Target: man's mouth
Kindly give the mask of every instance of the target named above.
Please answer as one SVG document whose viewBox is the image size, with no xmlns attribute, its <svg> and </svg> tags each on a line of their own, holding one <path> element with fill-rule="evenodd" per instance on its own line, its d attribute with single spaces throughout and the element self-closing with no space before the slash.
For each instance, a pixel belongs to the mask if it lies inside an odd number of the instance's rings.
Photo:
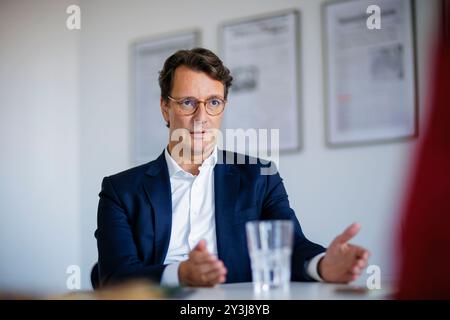
<svg viewBox="0 0 450 320">
<path fill-rule="evenodd" d="M 202 134 L 200 133 L 205 134 L 206 132 L 206 130 L 196 130 L 192 131 L 189 131 L 190 134 Z"/>
<path fill-rule="evenodd" d="M 190 131 L 191 137 L 192 135 L 194 139 L 199 138 L 203 138 L 203 136 L 208 132 L 205 130 L 201 131 Z"/>
</svg>

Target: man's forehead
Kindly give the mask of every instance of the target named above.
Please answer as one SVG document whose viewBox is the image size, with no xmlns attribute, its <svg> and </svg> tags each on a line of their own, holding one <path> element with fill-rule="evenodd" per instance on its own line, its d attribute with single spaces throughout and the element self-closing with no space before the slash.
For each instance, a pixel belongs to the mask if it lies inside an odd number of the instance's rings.
<svg viewBox="0 0 450 320">
<path fill-rule="evenodd" d="M 204 71 L 191 68 L 185 65 L 180 65 L 175 69 L 174 74 L 174 78 L 182 76 L 187 77 L 206 77 L 213 81 L 219 81 L 214 79 Z"/>
<path fill-rule="evenodd" d="M 224 92 L 224 87 L 223 83 L 218 80 L 214 79 L 205 72 L 197 70 L 192 69 L 183 65 L 176 68 L 175 70 L 173 82 L 173 90 L 180 91 L 188 91 L 193 93 L 191 94 L 201 94 L 204 96 L 223 96 Z"/>
</svg>

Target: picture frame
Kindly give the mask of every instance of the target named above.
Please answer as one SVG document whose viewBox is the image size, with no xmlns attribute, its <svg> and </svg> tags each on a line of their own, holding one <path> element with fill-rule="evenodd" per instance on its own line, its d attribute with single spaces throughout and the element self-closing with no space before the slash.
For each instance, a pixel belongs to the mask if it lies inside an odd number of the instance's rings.
<svg viewBox="0 0 450 320">
<path fill-rule="evenodd" d="M 132 153 L 132 160 L 136 165 L 145 163 L 155 158 L 160 154 L 167 144 L 168 140 L 168 129 L 160 111 L 160 89 L 158 81 L 158 74 L 167 58 L 178 50 L 185 49 L 191 49 L 200 45 L 201 33 L 199 29 L 193 29 L 163 35 L 139 39 L 133 42 L 130 47 L 131 55 L 131 103 L 134 108 L 134 114 L 131 127 L 133 132 L 134 141 Z"/>
<path fill-rule="evenodd" d="M 340 147 L 383 143 L 409 140 L 418 137 L 418 101 L 415 35 L 414 4 L 412 0 L 381 0 L 376 3 L 380 10 L 380 29 L 370 29 L 368 25 L 371 14 L 370 7 L 373 3 L 369 0 L 346 0 L 326 3 L 322 6 L 324 83 L 325 93 L 325 142 L 328 147 Z"/>
<path fill-rule="evenodd" d="M 279 135 L 279 142 L 278 147 L 270 140 L 267 146 L 258 145 L 257 149 L 276 149 L 281 153 L 298 152 L 302 146 L 300 126 L 302 116 L 300 102 L 301 98 L 300 69 L 300 12 L 296 9 L 289 9 L 256 16 L 242 18 L 222 23 L 219 28 L 219 52 L 225 64 L 229 68 L 234 79 L 229 95 L 229 101 L 224 118 L 224 128 L 247 130 L 251 129 L 272 131 L 278 129 Z M 256 154 L 255 148 L 237 145 L 237 152 Z"/>
</svg>

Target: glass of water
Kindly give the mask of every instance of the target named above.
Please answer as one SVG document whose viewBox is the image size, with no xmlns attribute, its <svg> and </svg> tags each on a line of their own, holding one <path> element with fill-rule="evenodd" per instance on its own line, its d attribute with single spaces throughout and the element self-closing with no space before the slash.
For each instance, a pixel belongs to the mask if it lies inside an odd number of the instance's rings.
<svg viewBox="0 0 450 320">
<path fill-rule="evenodd" d="M 273 289 L 280 289 L 288 292 L 291 273 L 291 257 L 293 241 L 293 225 L 291 220 L 267 220 L 265 221 L 251 221 L 246 223 L 247 244 L 251 261 L 252 277 L 254 289 L 256 293 L 266 292 Z"/>
</svg>

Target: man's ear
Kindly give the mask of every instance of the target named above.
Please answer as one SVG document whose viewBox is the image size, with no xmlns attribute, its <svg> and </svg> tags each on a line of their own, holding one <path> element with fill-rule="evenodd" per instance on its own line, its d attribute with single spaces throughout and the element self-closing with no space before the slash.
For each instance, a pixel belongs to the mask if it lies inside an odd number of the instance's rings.
<svg viewBox="0 0 450 320">
<path fill-rule="evenodd" d="M 169 123 L 169 107 L 167 103 L 161 96 L 160 98 L 160 106 L 162 114 L 166 123 Z"/>
</svg>

